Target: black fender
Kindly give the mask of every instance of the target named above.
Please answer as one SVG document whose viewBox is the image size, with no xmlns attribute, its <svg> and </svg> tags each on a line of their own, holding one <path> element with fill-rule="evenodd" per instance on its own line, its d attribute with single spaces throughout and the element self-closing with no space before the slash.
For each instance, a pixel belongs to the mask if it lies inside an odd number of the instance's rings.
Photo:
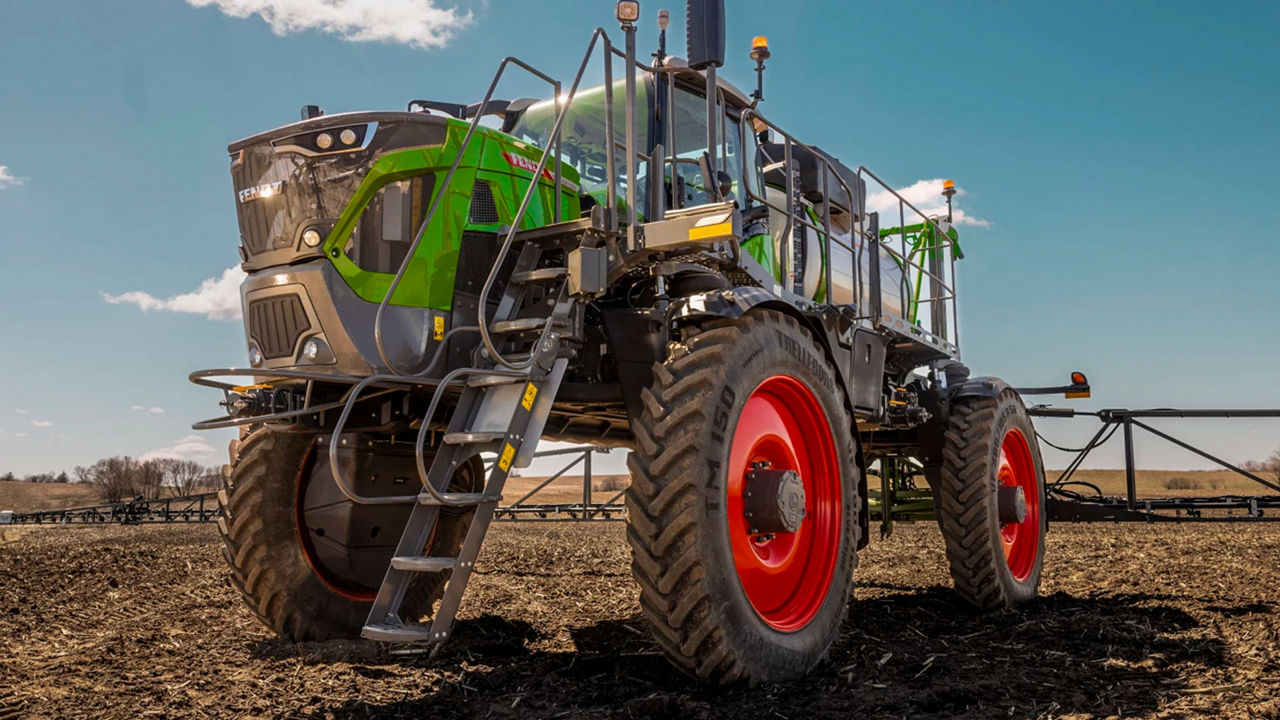
<svg viewBox="0 0 1280 720">
<path fill-rule="evenodd" d="M 673 328 L 710 319 L 726 319 L 735 320 L 757 307 L 778 311 L 791 316 L 812 333 L 822 347 L 828 359 L 836 369 L 838 380 L 841 384 L 849 411 L 857 417 L 853 403 L 853 379 L 852 354 L 848 347 L 853 328 L 850 321 L 836 312 L 823 311 L 822 306 L 813 305 L 812 310 L 797 306 L 781 299 L 774 293 L 753 286 L 739 286 L 732 288 L 703 292 L 672 300 L 667 312 L 668 324 Z M 877 391 L 882 367 L 875 370 Z"/>
<path fill-rule="evenodd" d="M 738 319 L 754 307 L 766 304 L 777 309 L 800 318 L 802 314 L 793 307 L 779 300 L 778 296 L 760 288 L 748 286 L 741 286 L 720 290 L 713 290 L 673 299 L 668 311 L 668 318 L 673 324 L 680 325 L 695 323 L 701 320 L 715 318 Z"/>
<path fill-rule="evenodd" d="M 982 377 L 970 378 L 957 385 L 947 387 L 947 395 L 951 401 L 971 397 L 978 397 L 997 398 L 1005 389 L 1013 389 L 1009 384 L 998 377 Z"/>
</svg>

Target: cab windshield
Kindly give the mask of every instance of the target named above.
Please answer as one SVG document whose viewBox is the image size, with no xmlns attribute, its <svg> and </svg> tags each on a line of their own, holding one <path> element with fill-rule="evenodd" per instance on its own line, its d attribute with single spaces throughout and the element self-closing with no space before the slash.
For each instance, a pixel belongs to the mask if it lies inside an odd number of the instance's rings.
<svg viewBox="0 0 1280 720">
<path fill-rule="evenodd" d="M 608 182 L 607 148 L 611 145 L 606 136 L 605 85 L 578 91 L 561 128 L 562 161 L 576 169 L 580 175 L 582 196 L 595 202 L 582 205 L 585 211 L 590 204 L 606 205 Z M 521 141 L 545 148 L 561 105 L 552 100 L 545 100 L 531 106 L 521 114 L 509 133 Z M 613 86 L 614 156 L 619 208 L 626 193 L 625 172 L 625 81 L 616 81 Z M 642 120 L 636 127 L 636 150 L 638 154 L 646 153 L 650 145 L 649 126 L 642 118 L 652 117 L 652 111 L 644 109 L 651 105 L 648 83 L 641 81 L 636 86 L 637 114 Z M 637 168 L 637 202 L 643 205 L 645 165 L 641 161 Z"/>
</svg>

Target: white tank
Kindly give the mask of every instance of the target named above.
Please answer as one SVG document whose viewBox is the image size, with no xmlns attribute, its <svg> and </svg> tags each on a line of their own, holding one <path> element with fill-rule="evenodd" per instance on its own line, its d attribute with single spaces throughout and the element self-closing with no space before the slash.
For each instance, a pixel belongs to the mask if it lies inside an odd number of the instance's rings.
<svg viewBox="0 0 1280 720">
<path fill-rule="evenodd" d="M 853 242 L 854 234 L 840 231 L 833 226 L 833 240 L 831 244 L 832 282 L 830 301 L 835 304 L 858 304 L 865 307 L 869 304 L 870 272 L 870 252 L 859 242 Z M 904 299 L 912 297 L 909 282 L 904 282 L 902 269 L 892 255 L 882 251 L 880 259 L 882 304 L 884 311 L 904 318 Z M 821 234 L 808 226 L 803 226 L 805 240 L 804 267 L 798 269 L 801 275 L 802 295 L 816 300 L 823 276 Z M 794 266 L 792 243 L 783 241 L 781 237 L 787 226 L 786 213 L 770 207 L 769 226 L 774 241 L 775 257 L 787 257 Z M 853 254 L 840 244 L 851 247 L 860 254 L 861 276 L 866 286 L 862 299 L 855 299 L 856 278 L 854 272 Z M 786 207 L 786 193 L 776 188 L 767 187 L 767 198 L 770 206 Z M 807 201 L 801 200 L 806 209 L 812 207 Z"/>
</svg>

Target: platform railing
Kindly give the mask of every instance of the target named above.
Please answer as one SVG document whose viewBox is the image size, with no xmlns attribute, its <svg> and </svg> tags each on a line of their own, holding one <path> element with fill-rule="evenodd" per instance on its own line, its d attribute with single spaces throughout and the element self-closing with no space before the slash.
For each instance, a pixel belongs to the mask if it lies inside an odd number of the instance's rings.
<svg viewBox="0 0 1280 720">
<path fill-rule="evenodd" d="M 780 237 L 793 244 L 797 226 L 811 229 L 819 235 L 822 248 L 827 304 L 833 304 L 833 244 L 849 253 L 851 264 L 847 276 L 852 278 L 859 317 L 926 342 L 957 358 L 959 354 L 958 311 L 956 303 L 954 243 L 938 219 L 922 211 L 870 170 L 862 166 L 855 172 L 863 188 L 867 177 L 895 200 L 898 212 L 896 231 L 882 237 L 880 216 L 867 212 L 864 195 L 855 192 L 824 156 L 751 108 L 743 112 L 741 125 L 742 147 L 748 147 L 745 134 L 757 124 L 767 128 L 782 141 L 784 157 L 774 161 L 763 170 L 782 169 L 786 182 L 786 207 L 768 201 L 763 190 L 746 185 L 746 193 L 750 200 L 787 216 L 787 222 Z M 800 208 L 795 176 L 795 147 L 804 150 L 821 165 L 822 223 L 813 222 Z M 841 240 L 832 229 L 830 180 L 834 177 L 857 217 L 849 234 L 853 244 Z M 880 258 L 882 251 L 901 268 L 897 291 L 901 317 L 883 309 Z M 798 252 L 781 252 L 782 273 L 789 292 L 800 294 L 794 259 Z M 909 240 L 908 210 L 915 225 L 928 226 L 933 237 L 947 239 L 928 247 Z M 911 274 L 922 280 L 928 278 L 931 292 L 924 298 L 909 289 Z M 919 324 L 919 308 L 928 308 L 928 327 Z M 863 277 L 864 256 L 869 277 Z M 890 240 L 897 237 L 897 248 Z"/>
</svg>

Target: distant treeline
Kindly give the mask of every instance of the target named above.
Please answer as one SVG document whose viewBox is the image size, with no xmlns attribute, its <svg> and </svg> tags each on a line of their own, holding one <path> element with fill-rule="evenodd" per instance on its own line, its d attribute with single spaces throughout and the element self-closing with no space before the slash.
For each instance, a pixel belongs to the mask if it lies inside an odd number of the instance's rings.
<svg viewBox="0 0 1280 720">
<path fill-rule="evenodd" d="M 220 469 L 203 465 L 194 461 L 173 458 L 140 460 L 125 455 L 102 459 L 89 466 L 77 466 L 74 470 L 74 479 L 65 472 L 32 474 L 20 478 L 9 472 L 0 476 L 0 481 L 10 481 L 40 483 L 78 483 L 91 485 L 103 502 L 117 502 L 138 497 L 149 499 L 193 494 L 217 489 L 221 480 Z"/>
<path fill-rule="evenodd" d="M 0 481 L 17 482 L 46 483 L 68 483 L 72 482 L 65 471 L 56 475 L 52 472 L 46 473 L 31 474 L 21 477 L 15 476 L 12 472 L 8 472 L 0 476 Z"/>
</svg>

